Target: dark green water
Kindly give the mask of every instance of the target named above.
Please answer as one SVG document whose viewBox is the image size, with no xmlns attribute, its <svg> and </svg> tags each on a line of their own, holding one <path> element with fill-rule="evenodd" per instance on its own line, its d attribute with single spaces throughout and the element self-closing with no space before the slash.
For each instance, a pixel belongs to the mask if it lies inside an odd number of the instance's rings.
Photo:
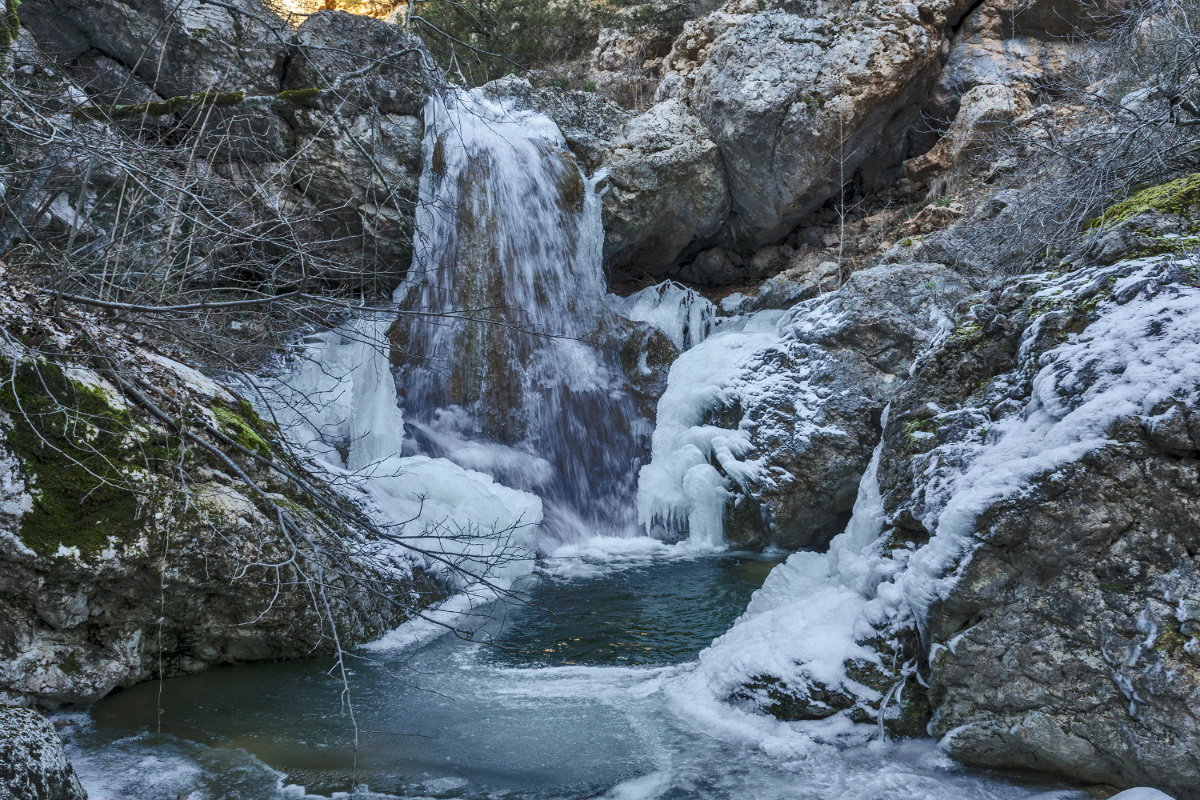
<svg viewBox="0 0 1200 800">
<path fill-rule="evenodd" d="M 508 607 L 508 618 L 496 637 L 492 656 L 497 663 L 518 666 L 596 665 L 653 666 L 676 664 L 690 660 L 732 624 L 776 562 L 755 556 L 729 555 L 682 560 L 669 567 L 659 564 L 624 569 L 585 580 L 543 580 L 532 590 L 529 605 Z"/>
</svg>

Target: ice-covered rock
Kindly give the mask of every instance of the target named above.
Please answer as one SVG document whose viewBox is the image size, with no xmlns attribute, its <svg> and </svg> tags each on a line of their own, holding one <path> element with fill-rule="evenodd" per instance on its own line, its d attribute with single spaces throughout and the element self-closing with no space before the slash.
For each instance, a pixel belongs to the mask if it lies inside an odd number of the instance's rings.
<svg viewBox="0 0 1200 800">
<path fill-rule="evenodd" d="M 639 515 L 644 526 L 666 536 L 690 533 L 693 542 L 738 547 L 821 547 L 844 526 L 879 431 L 879 415 L 919 350 L 947 325 L 956 304 L 974 289 L 960 276 L 938 265 L 912 265 L 904 268 L 882 267 L 855 273 L 841 290 L 799 304 L 786 313 L 762 311 L 742 323 L 722 324 L 710 338 L 686 353 L 673 365 L 659 409 L 651 463 L 643 468 L 639 488 Z"/>
<path fill-rule="evenodd" d="M 713 692 L 787 718 L 868 720 L 877 712 L 892 731 L 920 733 L 931 707 L 930 729 L 954 757 L 974 765 L 1049 771 L 1096 784 L 1149 784 L 1186 797 L 1200 789 L 1200 767 L 1187 744 L 1200 735 L 1193 710 L 1200 699 L 1200 579 L 1196 559 L 1200 526 L 1200 485 L 1195 478 L 1200 431 L 1194 412 L 1200 397 L 1200 296 L 1194 256 L 1161 256 L 1015 280 L 978 297 L 967 316 L 941 334 L 892 398 L 876 463 L 862 483 L 851 523 L 825 554 L 797 553 L 772 575 L 743 618 L 700 659 Z"/>
</svg>

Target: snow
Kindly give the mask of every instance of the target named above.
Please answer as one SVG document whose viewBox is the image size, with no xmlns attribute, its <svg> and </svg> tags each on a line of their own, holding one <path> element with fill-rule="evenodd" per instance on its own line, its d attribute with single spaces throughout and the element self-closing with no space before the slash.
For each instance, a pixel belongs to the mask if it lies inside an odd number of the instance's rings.
<svg viewBox="0 0 1200 800">
<path fill-rule="evenodd" d="M 835 538 L 828 553 L 798 552 L 772 570 L 762 588 L 755 593 L 746 611 L 729 630 L 700 655 L 699 668 L 709 692 L 722 699 L 737 690 L 753 675 L 781 676 L 796 688 L 816 682 L 829 686 L 846 686 L 845 662 L 850 659 L 874 660 L 878 657 L 855 642 L 873 589 L 887 572 L 887 564 L 879 557 L 878 540 L 883 526 L 883 510 L 877 476 L 882 447 L 877 447 L 860 487 L 851 522 L 844 533 Z M 872 691 L 856 684 L 850 688 L 874 700 Z"/>
<path fill-rule="evenodd" d="M 1163 792 L 1152 788 L 1142 787 L 1138 787 L 1123 791 L 1111 797 L 1110 800 L 1173 800 L 1175 799 Z"/>
</svg>

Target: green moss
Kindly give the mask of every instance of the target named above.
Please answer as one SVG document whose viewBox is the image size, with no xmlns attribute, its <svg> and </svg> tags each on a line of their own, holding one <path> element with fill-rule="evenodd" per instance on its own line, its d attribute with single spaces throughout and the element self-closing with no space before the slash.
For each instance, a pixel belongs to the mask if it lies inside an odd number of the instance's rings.
<svg viewBox="0 0 1200 800">
<path fill-rule="evenodd" d="M 61 547 L 76 548 L 84 555 L 94 555 L 109 546 L 111 536 L 121 541 L 137 530 L 138 499 L 129 482 L 138 451 L 130 444 L 132 421 L 127 411 L 114 406 L 102 390 L 73 380 L 57 365 L 32 360 L 20 362 L 15 370 L 5 364 L 0 389 L 0 410 L 7 415 L 10 426 L 5 435 L 6 446 L 19 458 L 23 472 L 30 481 L 34 499 L 31 509 L 22 516 L 19 535 L 24 543 L 40 555 L 52 554 Z"/>
<path fill-rule="evenodd" d="M 6 49 L 18 38 L 21 23 L 18 11 L 20 6 L 20 0 L 5 0 L 3 12 L 0 16 L 0 52 Z"/>
<path fill-rule="evenodd" d="M 84 118 L 107 120 L 113 120 L 172 115 L 188 109 L 209 107 L 224 108 L 235 106 L 245 100 L 245 94 L 241 92 L 199 92 L 191 95 L 171 97 L 164 100 L 130 105 L 111 105 L 89 106 L 78 109 L 74 114 Z"/>
<path fill-rule="evenodd" d="M 928 434 L 936 433 L 939 427 L 940 427 L 936 419 L 931 417 L 926 419 L 910 421 L 906 423 L 903 430 L 907 438 L 913 442 L 918 442 L 928 437 L 918 436 L 919 433 Z"/>
<path fill-rule="evenodd" d="M 1174 619 L 1167 619 L 1163 624 L 1162 628 L 1154 642 L 1154 649 L 1159 652 L 1171 657 L 1179 657 L 1187 653 L 1187 647 L 1193 638 L 1183 631 L 1180 623 Z"/>
<path fill-rule="evenodd" d="M 1141 190 L 1125 200 L 1110 207 L 1102 214 L 1088 223 L 1085 227 L 1089 229 L 1097 227 L 1114 225 L 1128 220 L 1140 214 L 1152 211 L 1191 217 L 1200 205 L 1200 173 L 1194 173 L 1173 181 Z"/>
<path fill-rule="evenodd" d="M 295 89 L 282 91 L 277 95 L 279 99 L 297 106 L 309 109 L 315 109 L 319 108 L 319 102 L 323 94 L 322 90 L 310 87 L 310 88 Z"/>
<path fill-rule="evenodd" d="M 59 663 L 59 667 L 62 672 L 67 675 L 77 675 L 82 669 L 83 665 L 76 650 L 68 650 L 62 657 Z"/>
<path fill-rule="evenodd" d="M 272 447 L 264 435 L 265 424 L 249 404 L 241 400 L 236 411 L 223 404 L 216 404 L 211 409 L 222 430 L 239 444 L 247 449 L 269 458 L 272 454 Z"/>
</svg>

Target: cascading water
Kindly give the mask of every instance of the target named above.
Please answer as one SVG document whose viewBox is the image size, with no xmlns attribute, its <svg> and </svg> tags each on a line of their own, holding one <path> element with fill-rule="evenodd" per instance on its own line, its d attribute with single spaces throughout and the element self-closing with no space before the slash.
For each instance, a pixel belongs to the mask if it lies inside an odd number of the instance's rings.
<svg viewBox="0 0 1200 800">
<path fill-rule="evenodd" d="M 391 331 L 400 365 L 399 384 L 404 411 L 412 433 L 410 448 L 494 475 L 501 483 L 536 492 L 546 502 L 542 549 L 599 534 L 624 536 L 632 532 L 635 474 L 648 432 L 625 385 L 612 350 L 597 344 L 613 336 L 606 323 L 605 284 L 601 263 L 602 228 L 597 180 L 584 175 L 553 122 L 538 113 L 514 111 L 479 94 L 460 92 L 428 102 L 414 261 L 408 280 L 395 294 L 402 314 Z"/>
</svg>

